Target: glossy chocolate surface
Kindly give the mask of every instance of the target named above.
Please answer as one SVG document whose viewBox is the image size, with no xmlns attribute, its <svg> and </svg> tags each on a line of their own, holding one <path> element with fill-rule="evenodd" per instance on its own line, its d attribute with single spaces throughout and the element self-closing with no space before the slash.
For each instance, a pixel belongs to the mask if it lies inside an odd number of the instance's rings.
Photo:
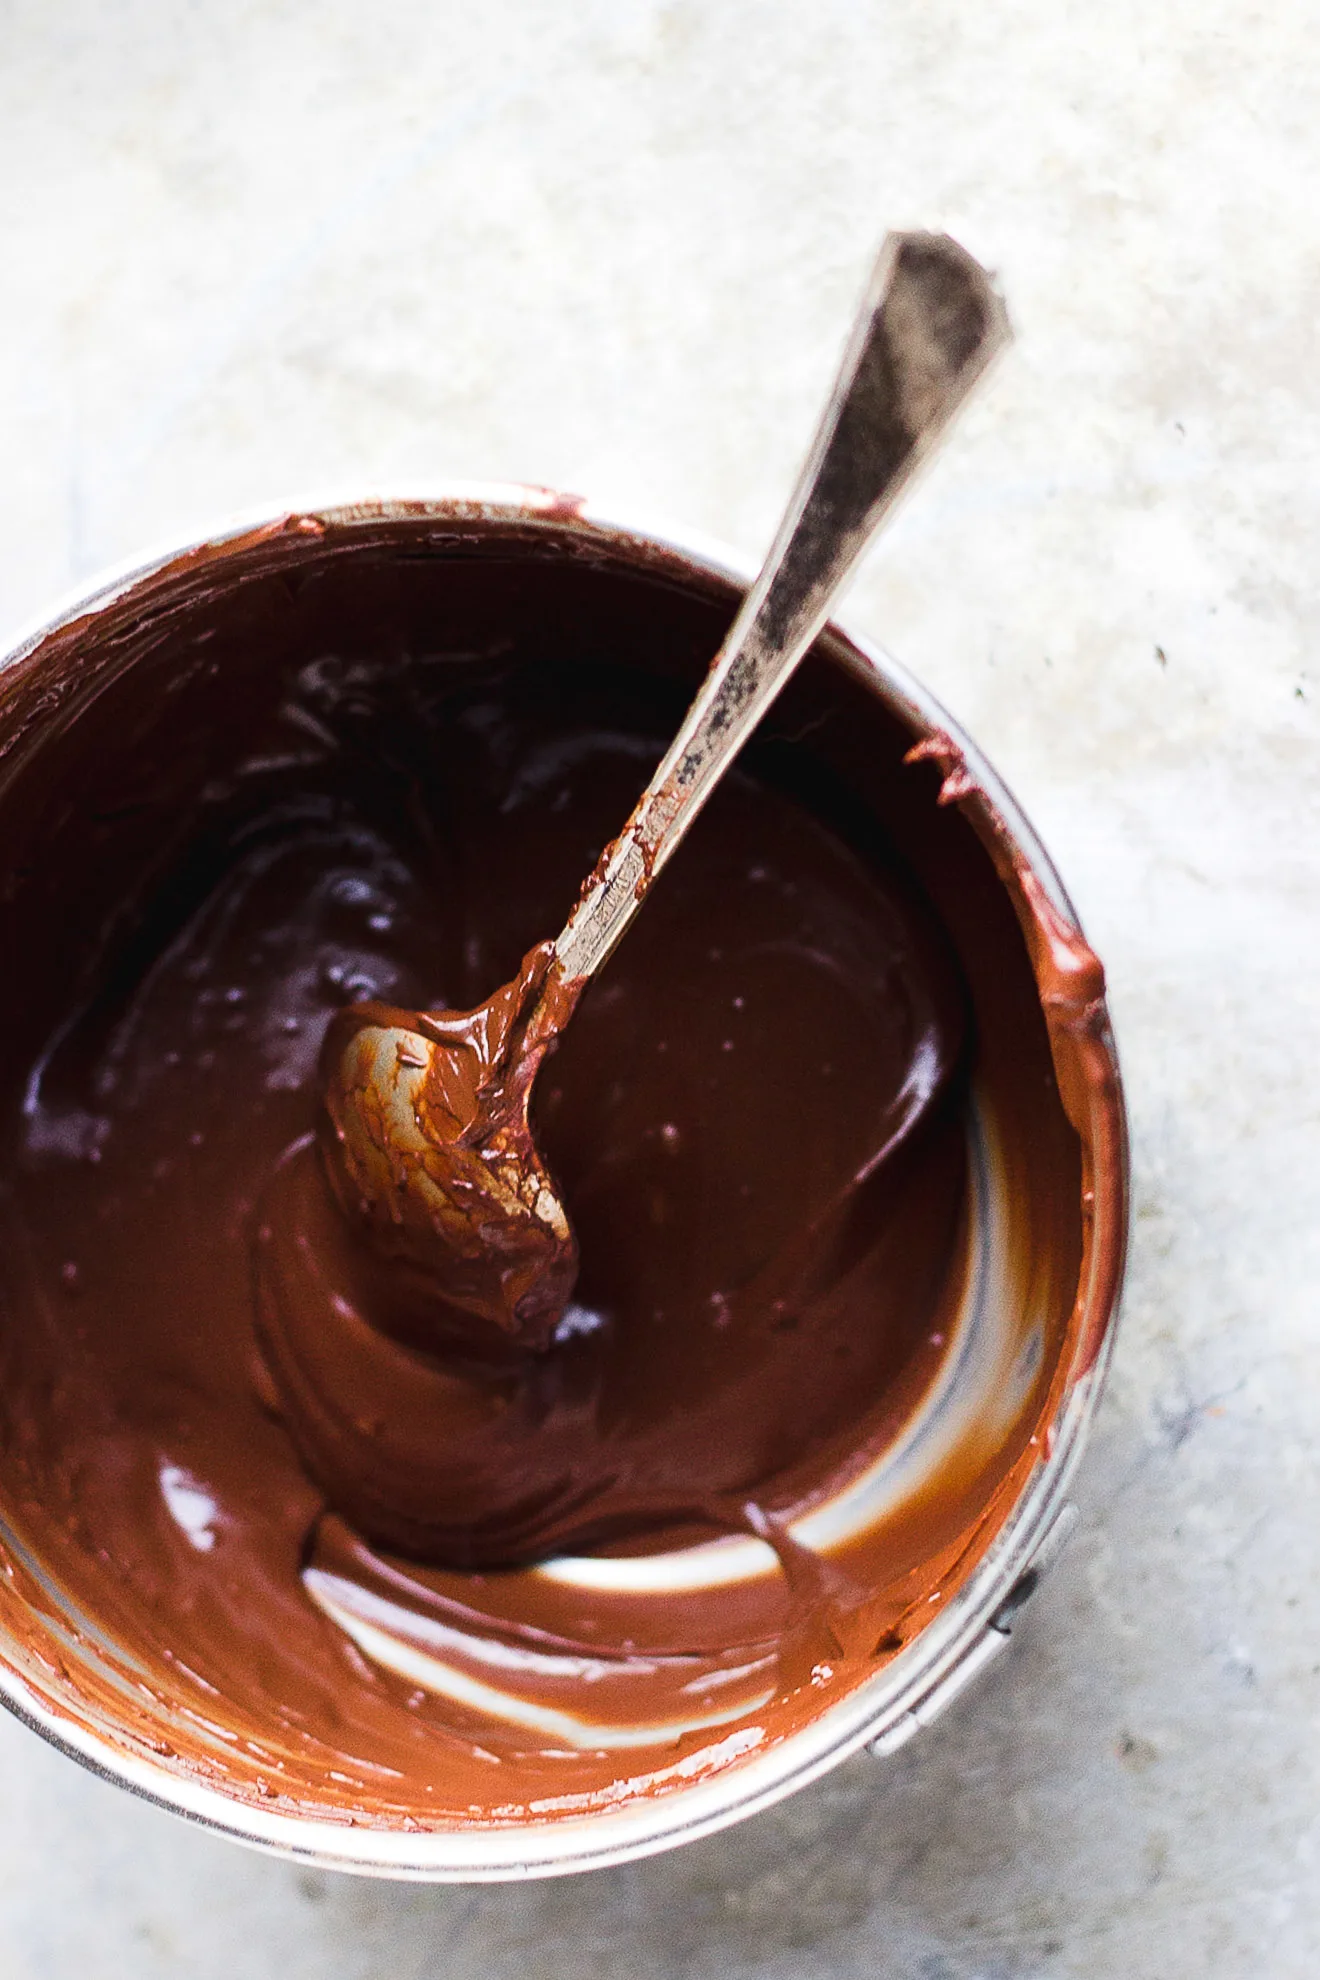
<svg viewBox="0 0 1320 1980">
<path fill-rule="evenodd" d="M 138 1738 L 239 1794 L 386 1823 L 550 1819 L 624 1792 L 661 1793 L 731 1731 L 775 1739 L 902 1646 L 977 1555 L 1025 1474 L 1075 1340 L 1086 1165 L 1067 1088 L 1104 1076 L 1086 1042 L 1100 982 L 1048 903 L 1014 909 L 984 845 L 908 750 L 913 737 L 841 666 L 813 658 L 692 834 L 538 1078 L 532 1120 L 577 1232 L 579 1272 L 550 1345 L 491 1342 L 405 1258 L 386 1258 L 343 1213 L 317 1145 L 322 1037 L 335 1012 L 363 998 L 406 1010 L 477 1005 L 562 921 L 579 881 L 644 782 L 729 616 L 728 595 L 574 534 L 363 525 L 277 532 L 170 574 L 156 596 L 56 641 L 8 678 L 0 775 L 0 933 L 6 944 L 0 1209 L 0 1489 L 15 1536 L 134 1674 Z M 1013 1289 L 997 1406 L 827 1547 L 809 1541 L 942 1394 L 964 1333 L 992 1198 L 1000 1281 Z M 646 1560 L 715 1544 L 710 1573 L 647 1580 Z M 1053 928 L 1056 1008 L 1047 1027 L 1036 988 Z"/>
</svg>

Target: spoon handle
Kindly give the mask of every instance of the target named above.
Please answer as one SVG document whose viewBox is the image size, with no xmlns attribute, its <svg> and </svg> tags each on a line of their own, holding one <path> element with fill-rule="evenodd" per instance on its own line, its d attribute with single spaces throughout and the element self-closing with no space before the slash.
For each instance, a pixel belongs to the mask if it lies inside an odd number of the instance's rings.
<svg viewBox="0 0 1320 1980">
<path fill-rule="evenodd" d="M 568 983 L 588 978 L 605 962 L 636 913 L 654 877 L 675 849 L 721 775 L 820 631 L 836 594 L 887 511 L 1009 333 L 1005 312 L 983 268 L 948 236 L 913 233 L 888 235 L 859 311 L 829 403 L 764 568 L 746 598 L 677 735 L 619 837 L 607 848 L 554 947 L 554 973 Z"/>
</svg>

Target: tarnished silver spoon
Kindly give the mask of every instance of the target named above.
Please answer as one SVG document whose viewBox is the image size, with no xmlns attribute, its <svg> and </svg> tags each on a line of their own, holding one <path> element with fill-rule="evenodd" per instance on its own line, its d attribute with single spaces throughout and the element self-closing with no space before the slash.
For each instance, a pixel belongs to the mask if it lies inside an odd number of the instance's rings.
<svg viewBox="0 0 1320 1980">
<path fill-rule="evenodd" d="M 558 938 L 530 952 L 517 979 L 472 1012 L 413 1013 L 367 1003 L 338 1013 L 325 1042 L 325 1146 L 330 1174 L 345 1210 L 365 1221 L 380 1247 L 426 1272 L 447 1304 L 529 1349 L 547 1344 L 574 1284 L 578 1256 L 569 1220 L 535 1144 L 529 1113 L 534 1079 L 548 1047 L 566 1024 L 585 985 L 611 954 L 715 785 L 810 646 L 863 549 L 1009 332 L 1002 306 L 981 266 L 949 237 L 912 233 L 888 236 L 857 317 L 829 403 L 772 547 L 676 737 L 619 836 L 605 850 Z"/>
</svg>

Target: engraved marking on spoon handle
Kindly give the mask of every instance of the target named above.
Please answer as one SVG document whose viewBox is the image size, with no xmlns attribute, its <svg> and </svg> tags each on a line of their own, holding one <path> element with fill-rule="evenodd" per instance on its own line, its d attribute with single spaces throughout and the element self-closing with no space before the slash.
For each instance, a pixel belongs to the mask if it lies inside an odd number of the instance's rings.
<svg viewBox="0 0 1320 1980">
<path fill-rule="evenodd" d="M 948 237 L 912 232 L 887 236 L 853 328 L 830 400 L 762 573 L 748 594 L 676 737 L 619 837 L 601 858 L 555 946 L 556 973 L 568 981 L 592 975 L 612 951 L 636 912 L 656 872 L 675 849 L 716 782 L 822 628 L 836 594 L 917 466 L 923 461 L 1009 332 L 1004 308 L 980 264 Z"/>
</svg>

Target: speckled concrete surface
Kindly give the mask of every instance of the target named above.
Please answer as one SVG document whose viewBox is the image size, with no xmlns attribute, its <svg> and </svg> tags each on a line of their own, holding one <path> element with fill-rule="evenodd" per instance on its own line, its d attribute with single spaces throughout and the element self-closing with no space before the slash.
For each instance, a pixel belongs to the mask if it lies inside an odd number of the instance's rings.
<svg viewBox="0 0 1320 1980">
<path fill-rule="evenodd" d="M 1311 1980 L 1320 1963 L 1320 753 L 1320 397 L 1314 348 L 1320 289 L 1320 76 L 1311 6 L 1207 0 L 1003 0 L 979 10 L 944 0 L 581 0 L 570 10 L 528 0 L 185 4 L 185 0 L 0 0 L 0 631 L 113 558 L 292 488 L 450 474 L 544 480 L 679 518 L 756 551 L 768 535 L 878 233 L 888 223 L 949 223 L 1001 271 L 1021 336 L 1010 361 L 854 591 L 849 618 L 913 665 L 973 729 L 1041 826 L 1109 963 L 1136 1134 L 1136 1240 L 1121 1354 L 1079 1493 L 1086 1524 L 985 1685 L 887 1766 L 859 1760 L 771 1815 L 667 1859 L 554 1885 L 473 1891 L 394 1888 L 296 1871 L 191 1831 L 85 1776 L 14 1723 L 0 1724 L 0 1963 L 6 1980 L 447 1980 L 569 1976 L 911 1980 Z"/>
</svg>

